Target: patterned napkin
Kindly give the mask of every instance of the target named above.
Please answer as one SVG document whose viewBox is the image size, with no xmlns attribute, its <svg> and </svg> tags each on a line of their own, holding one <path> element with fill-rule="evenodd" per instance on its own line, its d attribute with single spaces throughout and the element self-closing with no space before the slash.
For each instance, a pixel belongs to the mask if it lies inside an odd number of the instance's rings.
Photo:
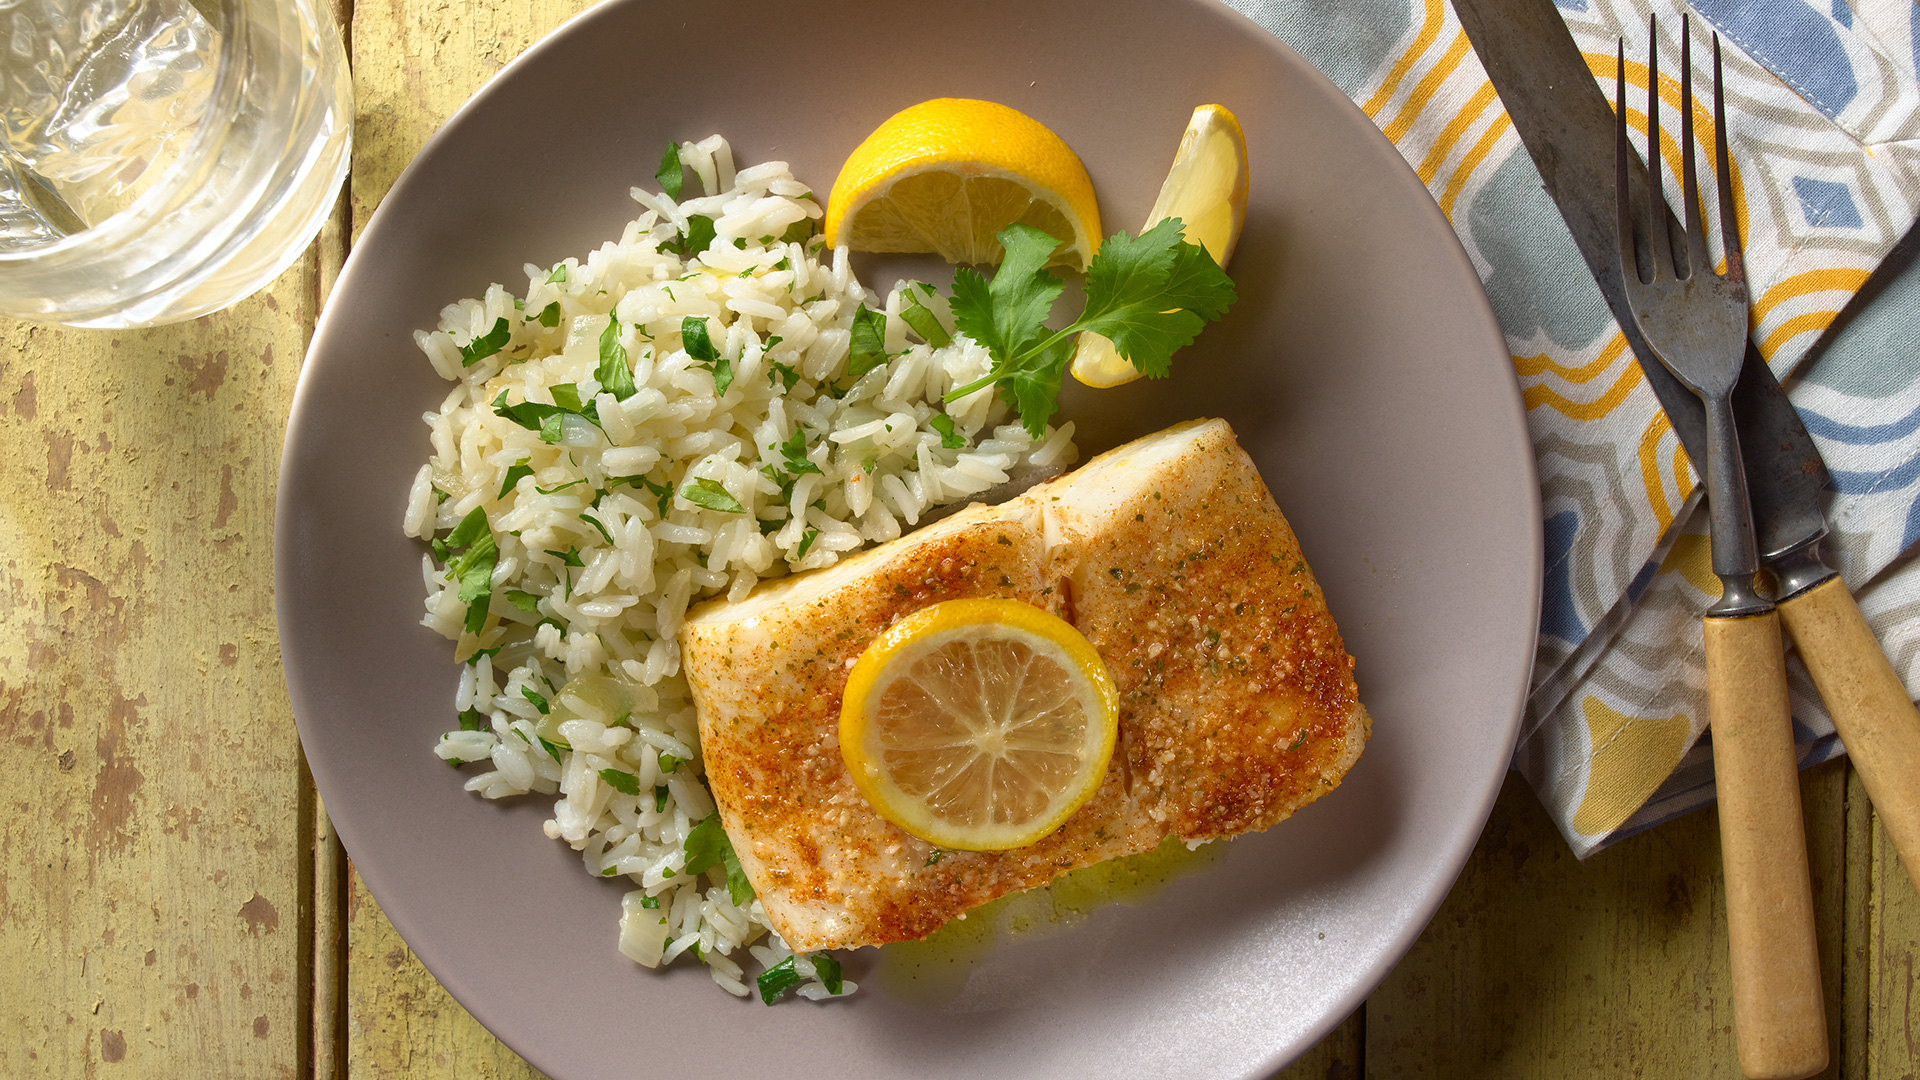
<svg viewBox="0 0 1920 1080">
<path fill-rule="evenodd" d="M 1699 615 L 1717 594 L 1697 479 L 1446 0 L 1228 0 L 1316 64 L 1373 119 L 1425 182 L 1479 271 L 1507 339 L 1522 389 L 1542 487 L 1546 557 L 1544 602 L 1530 698 L 1516 761 L 1579 856 L 1713 800 Z M 1920 531 L 1920 271 L 1903 274 L 1834 340 L 1817 362 L 1798 370 L 1814 343 L 1920 214 L 1920 6 L 1906 0 L 1703 0 L 1691 7 L 1697 46 L 1715 29 L 1723 38 L 1728 128 L 1751 285 L 1753 338 L 1800 411 L 1835 478 L 1826 559 L 1839 569 L 1912 692 L 1920 688 L 1920 562 L 1907 557 Z M 1645 101 L 1648 14 L 1660 16 L 1664 139 L 1678 133 L 1680 5 L 1649 0 L 1556 0 L 1611 101 L 1617 38 L 1627 39 L 1629 101 Z M 1844 753 L 1804 668 L 1788 657 L 1796 736 L 1803 767 Z M 1711 49 L 1695 50 L 1695 87 L 1711 87 Z M 1678 146 L 1668 143 L 1669 177 L 1677 166 Z"/>
</svg>

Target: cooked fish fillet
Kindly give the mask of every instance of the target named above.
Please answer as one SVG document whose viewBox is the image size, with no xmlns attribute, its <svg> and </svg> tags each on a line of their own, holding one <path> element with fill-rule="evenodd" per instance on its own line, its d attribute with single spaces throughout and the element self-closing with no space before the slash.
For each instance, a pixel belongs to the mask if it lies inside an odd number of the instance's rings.
<svg viewBox="0 0 1920 1080">
<path fill-rule="evenodd" d="M 1287 523 L 1224 420 L 1186 423 L 1116 449 L 1003 505 L 973 507 L 824 570 L 768 583 L 737 603 L 712 602 L 693 611 L 681 633 L 685 668 L 697 706 L 706 771 L 723 823 L 774 929 L 796 950 L 872 945 L 925 936 L 964 911 L 1080 867 L 1153 848 L 1169 836 L 1198 841 L 1267 828 L 1334 787 L 1359 756 L 1369 731 L 1344 644 Z M 853 786 L 836 739 L 847 670 L 874 637 L 900 615 L 940 600 L 983 596 L 1017 598 L 1056 613 L 1088 635 L 1120 690 L 1119 739 L 1104 782 L 1094 798 L 1055 832 L 1025 849 L 943 854 L 880 816 Z"/>
</svg>

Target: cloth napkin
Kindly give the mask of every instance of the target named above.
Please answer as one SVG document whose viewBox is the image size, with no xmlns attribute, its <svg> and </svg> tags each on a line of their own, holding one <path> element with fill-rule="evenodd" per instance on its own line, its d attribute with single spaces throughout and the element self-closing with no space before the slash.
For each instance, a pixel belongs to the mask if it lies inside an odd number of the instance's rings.
<svg viewBox="0 0 1920 1080">
<path fill-rule="evenodd" d="M 1370 116 L 1427 185 L 1479 272 L 1506 337 L 1523 393 L 1542 491 L 1546 561 L 1541 632 L 1516 762 L 1579 857 L 1713 800 L 1699 613 L 1718 595 L 1698 480 L 1446 0 L 1227 0 L 1315 63 Z M 1711 87 L 1710 30 L 1722 37 L 1728 122 L 1750 282 L 1753 338 L 1802 415 L 1834 477 L 1825 554 L 1853 591 L 1912 694 L 1920 688 L 1920 562 L 1909 554 L 1920 533 L 1920 272 L 1905 273 L 1801 371 L 1813 345 L 1920 214 L 1920 6 L 1909 0 L 1702 0 L 1690 8 L 1653 0 L 1556 0 L 1576 40 L 1612 100 L 1616 41 L 1625 37 L 1631 100 L 1645 101 L 1649 13 L 1659 16 L 1664 138 L 1679 132 L 1679 16 L 1693 15 L 1695 87 Z M 1803 768 L 1845 752 L 1803 666 L 1788 657 L 1796 739 Z"/>
</svg>

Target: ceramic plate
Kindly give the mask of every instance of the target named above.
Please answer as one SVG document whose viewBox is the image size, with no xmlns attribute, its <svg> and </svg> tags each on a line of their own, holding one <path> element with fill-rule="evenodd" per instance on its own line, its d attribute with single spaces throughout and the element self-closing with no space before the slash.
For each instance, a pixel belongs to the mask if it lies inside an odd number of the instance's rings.
<svg viewBox="0 0 1920 1080">
<path fill-rule="evenodd" d="M 1251 22 L 1206 0 L 929 4 L 860 0 L 827 6 L 740 0 L 677 6 L 631 0 L 591 9 L 510 65 L 431 141 L 371 218 L 334 289 L 302 372 L 284 453 L 277 527 L 278 602 L 287 680 L 313 778 L 360 875 L 420 959 L 483 1023 L 555 1080 L 670 1075 L 885 1077 L 1263 1077 L 1306 1049 L 1355 1008 L 1410 946 L 1462 868 L 1508 768 L 1529 668 L 1541 576 L 1538 498 L 1520 398 L 1503 341 L 1469 262 L 1423 186 L 1365 116 L 1305 61 Z M 1265 834 L 1236 839 L 1204 866 L 1069 924 L 945 958 L 936 977 L 889 973 L 873 949 L 843 954 L 862 990 L 850 1000 L 765 1006 L 728 997 L 691 964 L 656 974 L 615 951 L 621 884 L 589 879 L 573 851 L 541 834 L 550 798 L 491 803 L 467 794 L 431 746 L 454 723 L 451 645 L 421 626 L 420 545 L 400 534 L 406 489 L 430 448 L 421 418 L 446 392 L 410 338 L 447 303 L 615 238 L 668 140 L 725 134 L 742 165 L 779 158 L 822 193 L 856 142 L 896 109 L 939 95 L 996 99 L 1038 117 L 1076 149 L 1093 177 L 1108 228 L 1138 227 L 1194 105 L 1218 101 L 1239 115 L 1251 150 L 1252 200 L 1232 269 L 1240 302 L 1176 360 L 1174 378 L 1064 397 L 1085 456 L 1192 416 L 1230 419 L 1296 530 L 1345 635 L 1375 727 L 1372 742 L 1342 787 Z M 890 285 L 898 265 L 856 262 L 869 287 Z M 948 272 L 922 263 L 909 269 L 940 282 Z"/>
</svg>

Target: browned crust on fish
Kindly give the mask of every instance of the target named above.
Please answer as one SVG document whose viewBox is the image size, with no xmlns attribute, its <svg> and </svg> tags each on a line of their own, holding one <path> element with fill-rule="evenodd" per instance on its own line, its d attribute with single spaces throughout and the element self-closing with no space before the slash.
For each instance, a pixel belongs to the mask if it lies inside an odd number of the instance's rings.
<svg viewBox="0 0 1920 1080">
<path fill-rule="evenodd" d="M 1161 485 L 1118 504 L 1088 508 L 1061 492 L 1096 468 L 1125 468 L 1125 446 L 1002 507 L 976 507 L 842 563 L 846 583 L 813 596 L 805 578 L 776 583 L 741 608 L 710 604 L 694 614 L 683 631 L 685 667 L 698 706 L 706 770 L 726 828 L 777 932 L 797 951 L 921 938 L 966 910 L 1081 866 L 1153 848 L 1168 836 L 1200 841 L 1268 827 L 1335 786 L 1357 757 L 1368 733 L 1349 657 L 1293 534 L 1225 423 L 1212 422 Z M 1090 637 L 1120 691 L 1120 735 L 1113 762 L 1097 795 L 1053 834 L 1021 850 L 942 853 L 877 815 L 850 782 L 837 740 L 841 696 L 851 662 L 892 620 L 937 600 L 1008 596 L 1060 614 Z"/>
</svg>

